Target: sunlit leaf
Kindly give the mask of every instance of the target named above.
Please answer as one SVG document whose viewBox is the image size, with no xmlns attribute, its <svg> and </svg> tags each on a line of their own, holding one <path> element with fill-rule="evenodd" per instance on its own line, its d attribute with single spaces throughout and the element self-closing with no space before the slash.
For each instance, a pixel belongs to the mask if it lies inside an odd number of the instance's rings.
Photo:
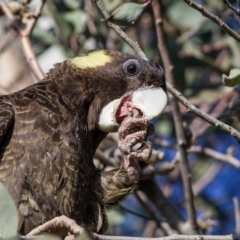
<svg viewBox="0 0 240 240">
<path fill-rule="evenodd" d="M 80 10 L 75 10 L 77 11 L 72 11 L 62 14 L 63 19 L 68 23 L 71 24 L 72 28 L 74 33 L 77 33 L 84 32 L 86 28 L 87 19 L 86 14 L 85 12 Z"/>
<path fill-rule="evenodd" d="M 124 217 L 120 212 L 113 209 L 107 211 L 108 220 L 110 225 L 116 225 L 122 223 L 124 221 Z"/>
<path fill-rule="evenodd" d="M 240 84 L 240 70 L 235 68 L 233 69 L 231 69 L 230 72 L 229 76 L 228 76 L 224 74 L 222 76 L 222 80 L 225 85 L 229 87 L 233 87 Z"/>
<path fill-rule="evenodd" d="M 79 235 L 75 237 L 75 240 L 94 240 L 93 236 L 89 233 L 89 232 L 85 231 Z"/>
<path fill-rule="evenodd" d="M 220 11 L 225 9 L 224 8 L 227 6 L 222 2 L 224 1 L 208 1 L 207 4 L 207 8 L 214 9 L 215 10 L 216 9 Z"/>
<path fill-rule="evenodd" d="M 17 234 L 18 224 L 18 215 L 16 207 L 13 200 L 8 191 L 2 183 L 0 181 L 0 234 L 1 238 L 7 238 L 15 236 Z"/>
<path fill-rule="evenodd" d="M 121 4 L 123 2 L 120 0 L 102 0 L 103 4 L 108 12 L 111 12 Z"/>
<path fill-rule="evenodd" d="M 182 1 L 174 1 L 169 7 L 167 10 L 167 14 L 171 23 L 175 26 L 179 28 L 190 28 L 195 27 L 201 24 L 205 21 L 205 18 L 198 12 L 191 8 L 187 6 L 187 4 Z"/>
<path fill-rule="evenodd" d="M 65 5 L 70 9 L 74 10 L 79 8 L 79 1 L 77 0 L 64 0 Z"/>
<path fill-rule="evenodd" d="M 162 119 L 162 120 L 155 125 L 155 127 L 156 133 L 160 135 L 161 136 L 167 136 L 171 135 L 172 131 L 173 131 L 173 127 L 171 122 L 167 120 Z"/>
<path fill-rule="evenodd" d="M 134 24 L 140 17 L 144 9 L 151 1 L 147 1 L 147 2 L 142 4 L 134 3 L 126 3 L 122 5 L 116 9 L 112 12 L 109 18 L 105 19 L 117 25 L 122 26 L 128 26 Z"/>
<path fill-rule="evenodd" d="M 226 43 L 230 49 L 231 55 L 231 57 L 227 57 L 229 58 L 227 60 L 231 62 L 228 64 L 235 68 L 238 68 L 240 60 L 240 54 L 239 50 L 240 46 L 239 42 L 236 41 L 232 38 L 228 38 L 230 37 L 226 36 L 219 40 L 223 43 Z"/>
<path fill-rule="evenodd" d="M 38 26 L 37 25 L 34 29 L 32 34 L 34 38 L 38 39 L 38 40 L 47 45 L 49 45 L 54 44 L 52 43 L 56 42 L 56 39 L 54 37 L 54 36 L 51 31 L 49 31 L 45 29 L 41 28 Z"/>
</svg>

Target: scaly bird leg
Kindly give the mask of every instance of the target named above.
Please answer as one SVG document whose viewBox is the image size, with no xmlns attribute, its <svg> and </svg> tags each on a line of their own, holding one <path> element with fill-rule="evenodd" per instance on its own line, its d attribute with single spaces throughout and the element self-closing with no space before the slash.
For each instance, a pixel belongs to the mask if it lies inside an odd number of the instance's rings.
<svg viewBox="0 0 240 240">
<path fill-rule="evenodd" d="M 154 129 L 153 125 L 149 123 L 146 119 L 142 118 L 131 118 L 129 117 L 123 121 L 118 131 L 119 135 L 119 142 L 118 144 L 123 156 L 124 160 L 119 168 L 101 172 L 101 181 L 102 187 L 104 194 L 104 203 L 107 208 L 110 208 L 117 205 L 123 198 L 131 192 L 135 184 L 139 178 L 139 167 L 137 161 L 141 160 L 146 161 L 150 158 L 152 151 L 151 146 L 146 143 L 146 138 L 154 133 Z M 135 150 L 133 150 L 134 145 L 140 143 L 145 147 Z"/>
<path fill-rule="evenodd" d="M 118 146 L 122 153 L 124 162 L 123 166 L 126 170 L 128 174 L 129 179 L 131 183 L 136 183 L 139 179 L 139 167 L 137 161 L 146 161 L 150 158 L 152 153 L 152 149 L 150 145 L 146 143 L 146 138 L 149 133 L 149 127 L 151 128 L 150 133 L 152 133 L 152 126 L 147 119 L 143 118 L 136 118 L 128 117 L 122 122 L 118 132 L 119 134 L 119 141 Z M 134 146 L 139 143 L 144 143 L 144 147 L 140 149 L 133 150 Z"/>
<path fill-rule="evenodd" d="M 57 234 L 63 236 L 65 236 L 69 234 L 72 235 L 78 235 L 84 233 L 84 229 L 78 225 L 77 224 L 75 221 L 63 215 L 59 217 L 56 217 L 53 219 L 37 227 L 27 234 L 27 236 L 32 236 L 39 235 L 45 233 L 50 233 Z"/>
</svg>

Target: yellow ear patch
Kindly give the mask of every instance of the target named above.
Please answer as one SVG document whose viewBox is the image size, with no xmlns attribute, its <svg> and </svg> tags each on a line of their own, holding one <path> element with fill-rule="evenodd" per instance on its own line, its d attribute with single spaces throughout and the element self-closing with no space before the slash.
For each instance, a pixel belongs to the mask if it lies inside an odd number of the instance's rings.
<svg viewBox="0 0 240 240">
<path fill-rule="evenodd" d="M 105 54 L 104 50 L 100 50 L 98 51 L 90 52 L 88 55 L 77 57 L 70 60 L 70 62 L 79 68 L 92 68 L 96 67 L 103 66 L 108 63 L 111 62 L 112 58 L 111 56 Z"/>
</svg>

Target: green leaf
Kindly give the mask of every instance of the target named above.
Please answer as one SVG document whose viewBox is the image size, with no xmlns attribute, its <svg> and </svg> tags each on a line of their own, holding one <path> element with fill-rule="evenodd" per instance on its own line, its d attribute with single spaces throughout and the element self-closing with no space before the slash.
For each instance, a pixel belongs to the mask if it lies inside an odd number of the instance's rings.
<svg viewBox="0 0 240 240">
<path fill-rule="evenodd" d="M 168 136 L 172 134 L 173 130 L 173 126 L 171 122 L 165 119 L 163 119 L 157 123 L 155 129 L 158 135 L 159 134 L 161 136 Z"/>
<path fill-rule="evenodd" d="M 203 22 L 205 21 L 205 18 L 197 11 L 188 6 L 182 1 L 173 1 L 169 6 L 167 9 L 167 14 L 168 18 L 173 25 L 178 28 L 182 28 L 186 29 L 199 26 Z"/>
<path fill-rule="evenodd" d="M 52 45 L 55 41 L 56 43 L 56 40 L 53 35 L 49 30 L 44 29 L 40 27 L 38 26 L 40 25 L 36 25 L 34 29 L 33 30 L 33 34 L 32 32 L 33 37 L 42 43 L 48 45 Z"/>
<path fill-rule="evenodd" d="M 206 7 L 212 11 L 217 11 L 215 10 L 221 11 L 225 10 L 226 5 L 222 2 L 224 1 L 207 1 Z"/>
<path fill-rule="evenodd" d="M 223 36 L 219 41 L 220 43 L 220 40 L 223 44 L 226 43 L 230 49 L 231 55 L 232 56 L 225 59 L 224 62 L 227 60 L 229 65 L 226 66 L 229 67 L 230 65 L 235 68 L 238 68 L 240 60 L 240 54 L 239 50 L 240 46 L 239 42 L 235 41 L 233 38 L 229 38 L 229 36 Z"/>
<path fill-rule="evenodd" d="M 79 1 L 77 0 L 64 0 L 65 5 L 69 8 L 69 9 L 74 10 L 79 8 Z"/>
<path fill-rule="evenodd" d="M 92 234 L 86 231 L 85 231 L 79 235 L 78 234 L 75 238 L 75 240 L 94 240 L 93 236 L 91 235 Z"/>
<path fill-rule="evenodd" d="M 2 183 L 0 181 L 0 214 L 1 212 L 0 221 L 0 237 L 3 238 L 9 238 L 14 236 L 17 235 L 18 223 L 18 215 L 16 207 L 13 200 L 8 191 Z"/>
<path fill-rule="evenodd" d="M 86 30 L 86 26 L 87 20 L 86 13 L 84 11 L 78 10 L 73 11 L 67 12 L 61 15 L 66 22 L 70 24 L 71 24 L 73 32 L 74 33 L 81 33 L 85 31 Z"/>
<path fill-rule="evenodd" d="M 117 25 L 122 26 L 128 26 L 134 24 L 140 17 L 144 9 L 151 1 L 149 0 L 147 2 L 143 4 L 133 3 L 126 3 L 122 5 L 113 11 L 110 16 L 106 19 L 103 20 L 107 20 Z"/>
<path fill-rule="evenodd" d="M 122 2 L 121 0 L 102 0 L 103 4 L 105 7 L 107 11 L 107 12 L 111 12 L 119 6 Z"/>
<path fill-rule="evenodd" d="M 107 211 L 107 215 L 108 219 L 110 225 L 117 225 L 123 222 L 124 221 L 124 217 L 123 214 L 122 214 L 118 211 L 114 209 L 111 209 Z"/>
<path fill-rule="evenodd" d="M 230 72 L 229 76 L 228 76 L 224 74 L 222 76 L 222 81 L 225 85 L 229 87 L 233 87 L 240 84 L 240 70 L 235 68 L 233 69 L 231 69 Z"/>
</svg>

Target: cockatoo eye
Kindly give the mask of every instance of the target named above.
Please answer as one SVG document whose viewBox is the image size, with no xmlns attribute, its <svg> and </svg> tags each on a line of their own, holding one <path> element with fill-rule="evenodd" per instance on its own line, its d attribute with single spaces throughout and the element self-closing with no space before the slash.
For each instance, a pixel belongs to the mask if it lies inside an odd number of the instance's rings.
<svg viewBox="0 0 240 240">
<path fill-rule="evenodd" d="M 130 76 L 137 75 L 141 70 L 141 66 L 139 62 L 135 59 L 131 59 L 127 60 L 125 63 L 124 61 L 123 68 L 126 74 L 128 74 Z"/>
</svg>

